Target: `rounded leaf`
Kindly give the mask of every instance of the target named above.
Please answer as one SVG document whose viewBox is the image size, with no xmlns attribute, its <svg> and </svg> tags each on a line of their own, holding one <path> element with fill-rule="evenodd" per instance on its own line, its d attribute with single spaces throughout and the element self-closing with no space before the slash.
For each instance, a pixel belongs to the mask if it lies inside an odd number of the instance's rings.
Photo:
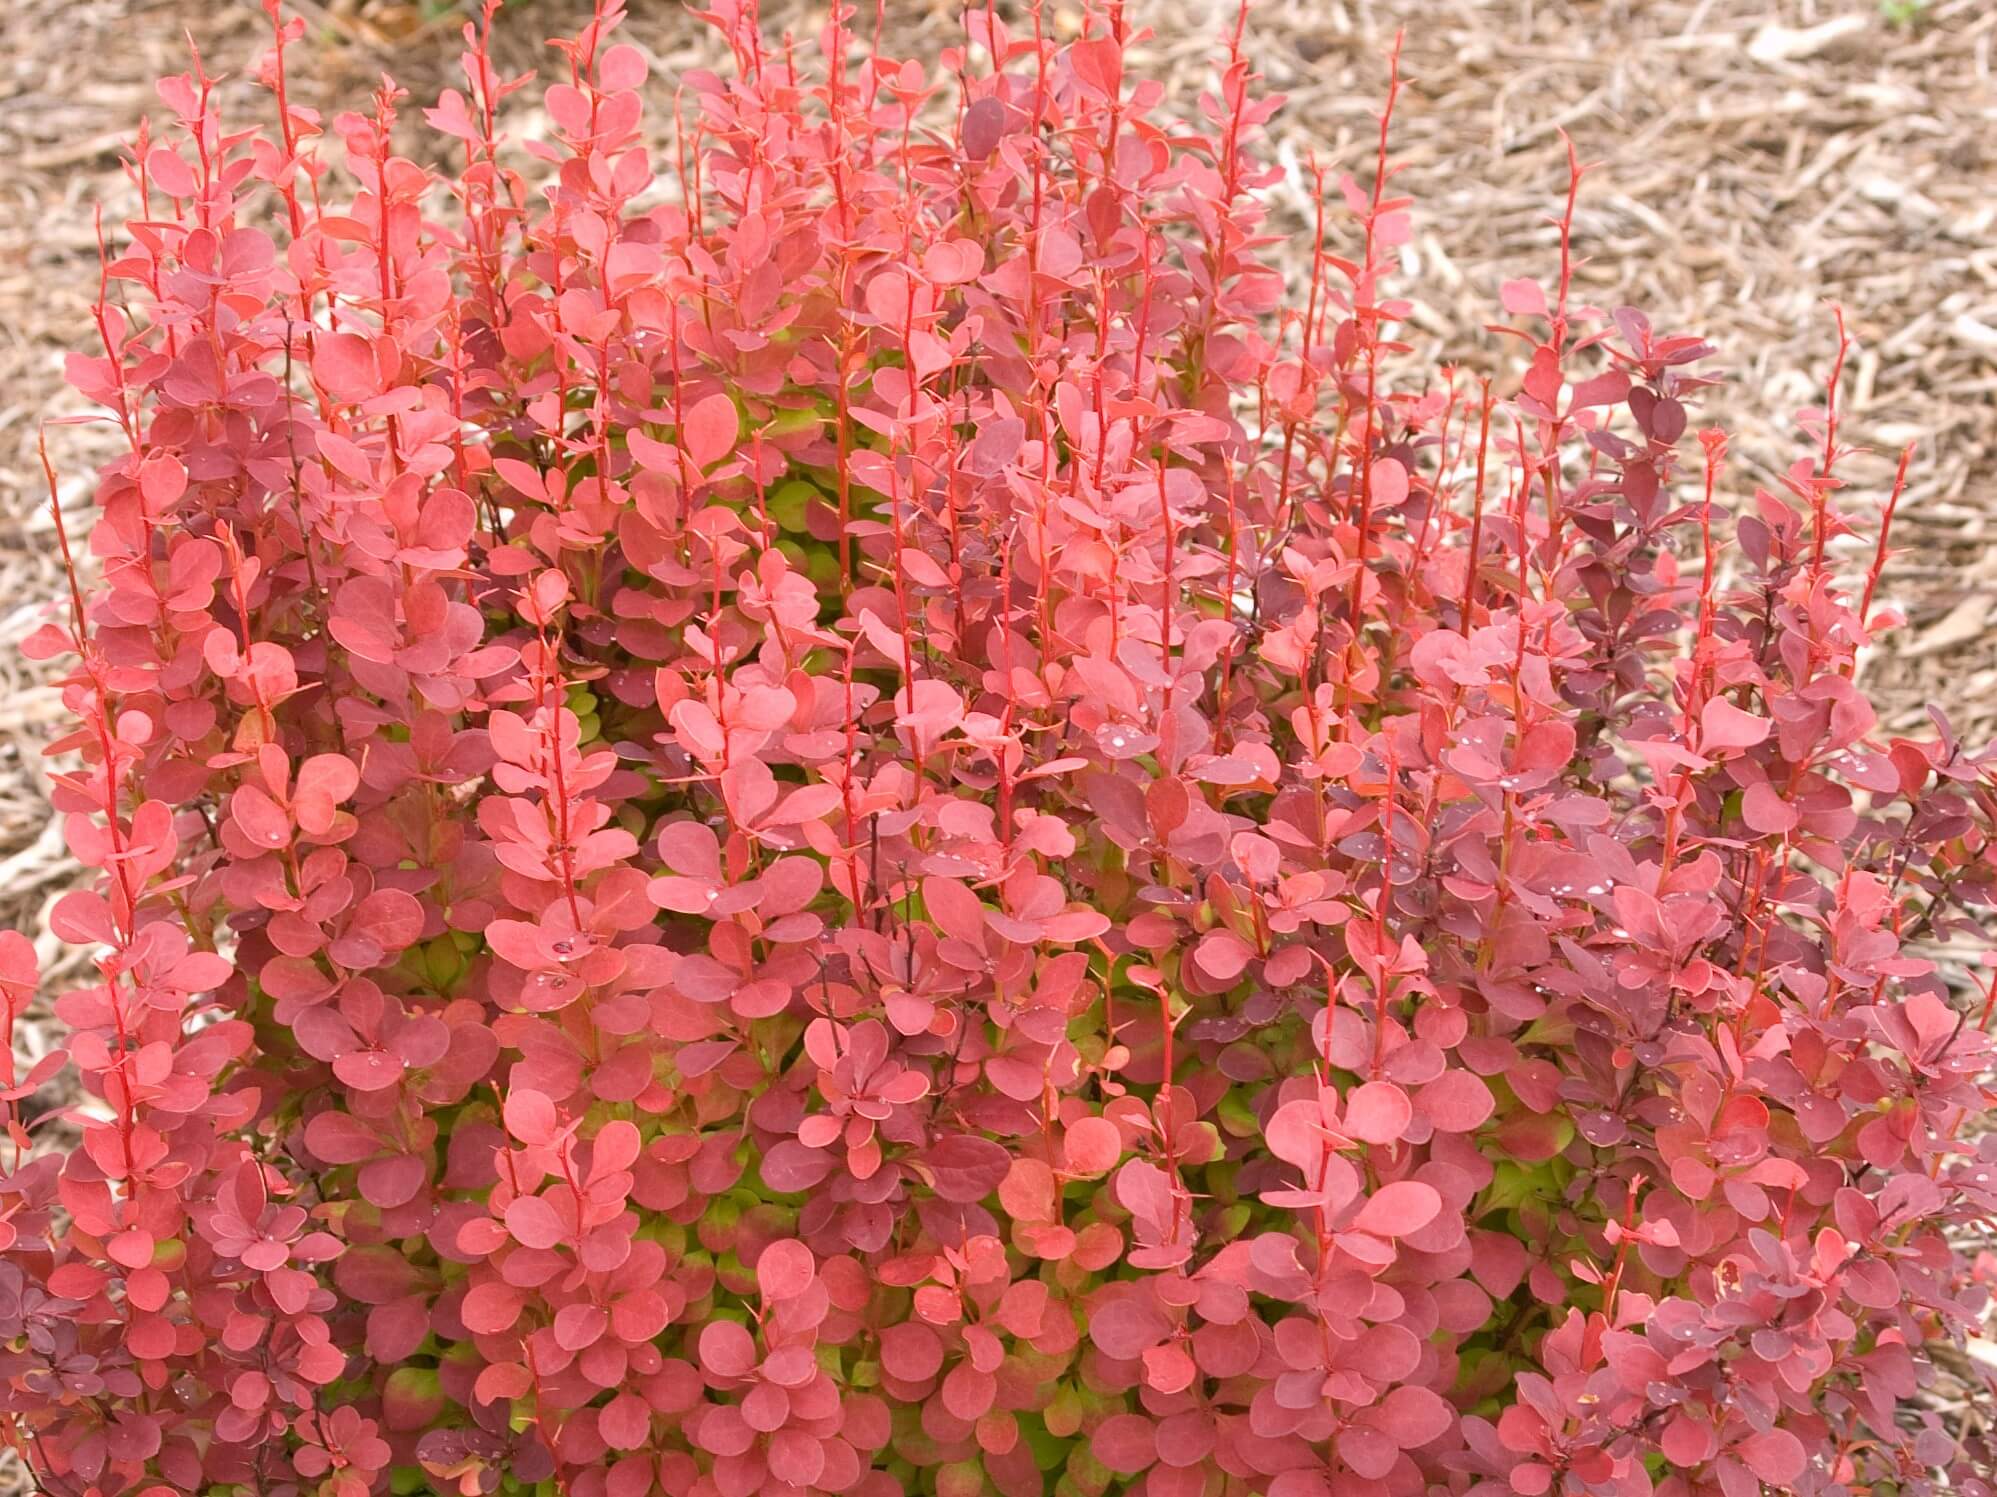
<svg viewBox="0 0 1997 1497">
<path fill-rule="evenodd" d="M 1386 1144 L 1399 1140 L 1412 1118 L 1413 1107 L 1403 1089 L 1392 1082 L 1373 1081 L 1362 1084 L 1346 1097 L 1343 1131 L 1355 1138 L 1374 1144 Z"/>
<path fill-rule="evenodd" d="M 1451 1069 L 1421 1088 L 1416 1097 L 1416 1108 L 1439 1132 L 1468 1133 L 1481 1126 L 1494 1112 L 1495 1102 L 1489 1087 L 1480 1077 L 1467 1070 Z"/>
<path fill-rule="evenodd" d="M 1432 1390 L 1416 1386 L 1404 1386 L 1393 1389 L 1379 1407 L 1378 1427 L 1403 1449 L 1426 1444 L 1447 1432 L 1457 1415 L 1454 1407 Z"/>
<path fill-rule="evenodd" d="M 1151 1419 L 1135 1414 L 1122 1414 L 1111 1417 L 1098 1426 L 1091 1439 L 1091 1451 L 1099 1462 L 1112 1471 L 1125 1474 L 1140 1473 L 1156 1462 L 1159 1456 L 1156 1427 Z"/>
<path fill-rule="evenodd" d="M 504 1218 L 508 1232 L 524 1246 L 539 1249 L 552 1248 L 565 1239 L 567 1231 L 555 1207 L 547 1200 L 538 1196 L 518 1197 L 507 1206 Z"/>
<path fill-rule="evenodd" d="M 1066 1167 L 1071 1174 L 1090 1177 L 1104 1174 L 1116 1166 L 1123 1153 L 1122 1136 L 1116 1125 L 1105 1117 L 1093 1116 L 1079 1119 L 1067 1128 L 1064 1139 Z"/>
<path fill-rule="evenodd" d="M 944 1356 L 943 1343 L 935 1331 L 919 1321 L 907 1321 L 882 1328 L 880 1335 L 881 1366 L 892 1376 L 905 1382 L 921 1382 L 933 1377 L 942 1367 Z"/>
<path fill-rule="evenodd" d="M 738 1322 L 727 1320 L 713 1320 L 703 1327 L 698 1340 L 698 1351 L 702 1367 L 713 1375 L 725 1378 L 736 1378 L 744 1376 L 754 1369 L 757 1359 L 755 1340 L 748 1330 Z"/>
<path fill-rule="evenodd" d="M 755 1266 L 759 1287 L 766 1299 L 776 1301 L 794 1298 L 806 1292 L 813 1283 L 816 1269 L 814 1256 L 809 1248 L 795 1240 L 781 1240 L 769 1244 L 757 1259 Z"/>
<path fill-rule="evenodd" d="M 1779 1487 L 1788 1486 L 1802 1476 L 1808 1465 L 1807 1451 L 1800 1439 L 1786 1430 L 1777 1428 L 1751 1435 L 1736 1447 L 1741 1458 L 1764 1484 Z"/>
<path fill-rule="evenodd" d="M 1420 1230 L 1438 1215 L 1442 1206 L 1441 1195 L 1431 1186 L 1421 1181 L 1396 1181 L 1383 1186 L 1366 1200 L 1353 1224 L 1356 1229 L 1385 1237 L 1401 1237 Z"/>
</svg>

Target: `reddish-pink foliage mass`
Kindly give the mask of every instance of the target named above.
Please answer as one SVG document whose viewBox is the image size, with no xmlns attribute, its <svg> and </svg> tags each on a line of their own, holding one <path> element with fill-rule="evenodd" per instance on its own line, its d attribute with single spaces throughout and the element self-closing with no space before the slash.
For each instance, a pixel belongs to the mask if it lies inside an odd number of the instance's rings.
<svg viewBox="0 0 1997 1497">
<path fill-rule="evenodd" d="M 96 979 L 58 1000 L 69 1049 L 5 1085 L 12 1171 L 0 1177 L 0 1412 L 50 1494 L 542 1492 L 581 1497 L 1592 1494 L 1916 1493 L 1981 1462 L 1913 1407 L 1933 1342 L 1972 1333 L 1985 1293 L 1950 1232 L 1997 1210 L 1997 1137 L 1969 1143 L 1991 1054 L 1981 994 L 1951 997 L 1931 943 L 1974 932 L 1993 895 L 1993 760 L 1881 732 L 1856 680 L 1896 495 L 1847 493 L 1833 368 L 1795 464 L 1738 506 L 1702 341 L 1573 299 L 1570 190 L 1557 271 L 1501 290 L 1522 382 L 1508 395 L 1395 344 L 1412 205 L 1392 192 L 1390 82 L 1377 150 L 1321 189 L 1309 283 L 1289 289 L 1271 262 L 1262 99 L 1236 26 L 1196 123 L 1166 122 L 1158 82 L 1125 74 L 1133 23 L 1112 3 L 1067 42 L 974 5 L 935 65 L 887 58 L 839 7 L 814 47 L 760 36 L 752 6 L 715 0 L 734 75 L 651 79 L 610 1 L 557 54 L 538 137 L 503 145 L 488 13 L 467 29 L 466 84 L 423 112 L 463 170 L 441 176 L 391 152 L 396 90 L 326 122 L 286 100 L 287 21 L 263 64 L 275 131 L 224 123 L 202 69 L 160 84 L 173 122 L 132 149 L 139 212 L 107 258 L 96 351 L 70 368 L 130 444 L 100 475 L 86 577 L 33 653 L 73 657 L 58 804 L 96 887 L 59 902 L 55 933 L 101 951 Z M 29 1154 L 23 1100 L 65 1064 L 89 1092 L 74 1151 Z M 6 937 L 0 977 L 11 1021 L 35 987 L 32 948 Z M 646 98 L 679 114 L 674 160 L 639 143 Z"/>
</svg>

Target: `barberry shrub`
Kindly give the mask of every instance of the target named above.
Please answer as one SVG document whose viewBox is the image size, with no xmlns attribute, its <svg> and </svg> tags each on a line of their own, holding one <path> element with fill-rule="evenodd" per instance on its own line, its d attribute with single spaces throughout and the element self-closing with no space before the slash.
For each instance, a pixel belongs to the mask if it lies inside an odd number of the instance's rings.
<svg viewBox="0 0 1997 1497">
<path fill-rule="evenodd" d="M 284 56 L 303 28 L 273 13 L 274 131 L 226 125 L 202 68 L 160 85 L 173 124 L 130 152 L 138 212 L 105 262 L 96 351 L 70 371 L 122 430 L 66 610 L 32 652 L 71 657 L 57 805 L 94 884 L 54 907 L 55 934 L 99 951 L 96 980 L 59 998 L 67 1055 L 5 1081 L 13 1160 L 0 1185 L 0 1410 L 48 1493 L 558 1492 L 567 1497 L 1514 1494 L 1914 1493 L 1970 1465 L 1912 1406 L 1934 1342 L 1975 1333 L 1982 1293 L 1951 1241 L 1997 1207 L 1997 1141 L 1972 1142 L 1990 1044 L 1932 954 L 1992 900 L 1993 767 L 1952 740 L 1884 737 L 1855 679 L 1898 492 L 1850 501 L 1835 367 L 1780 483 L 1734 504 L 1704 342 L 1575 302 L 1569 188 L 1557 279 L 1502 287 L 1516 391 L 1414 360 L 1388 278 L 1411 231 L 1388 151 L 1396 77 L 1368 160 L 1327 184 L 1297 285 L 1274 267 L 1258 94 L 1238 23 L 1195 122 L 1162 119 L 1160 84 L 1124 75 L 1133 24 L 1112 4 L 1065 44 L 974 5 L 934 68 L 865 48 L 836 4 L 816 48 L 762 37 L 752 4 L 715 0 L 734 75 L 654 80 L 603 0 L 545 89 L 545 139 L 506 144 L 486 13 L 466 29 L 465 84 L 423 112 L 463 168 L 446 176 L 393 153 L 397 91 L 326 124 L 287 98 Z M 19 1107 L 56 1064 L 76 1073 L 75 1149 L 33 1151 Z M 680 120 L 664 175 L 640 141 L 642 103 L 666 96 Z M 6 937 L 0 976 L 11 1022 L 34 991 L 33 949 Z"/>
</svg>

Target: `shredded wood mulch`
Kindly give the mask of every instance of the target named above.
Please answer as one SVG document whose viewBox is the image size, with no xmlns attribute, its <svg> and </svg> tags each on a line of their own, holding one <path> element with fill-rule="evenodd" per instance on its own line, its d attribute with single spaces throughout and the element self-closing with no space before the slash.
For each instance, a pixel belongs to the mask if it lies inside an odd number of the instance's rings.
<svg viewBox="0 0 1997 1497">
<path fill-rule="evenodd" d="M 1393 139 L 1418 216 L 1404 287 L 1421 301 L 1409 337 L 1474 372 L 1515 379 L 1509 353 L 1485 332 L 1505 278 L 1552 275 L 1568 133 L 1592 171 L 1576 219 L 1580 296 L 1602 306 L 1636 305 L 1664 330 L 1701 332 L 1716 345 L 1729 380 L 1696 416 L 1733 432 L 1728 487 L 1735 503 L 1773 482 L 1799 449 L 1792 413 L 1821 398 L 1840 304 L 1860 345 L 1844 386 L 1848 436 L 1873 450 L 1850 464 L 1849 502 L 1862 512 L 1882 498 L 1899 447 L 1920 442 L 1882 594 L 1909 622 L 1867 665 L 1888 729 L 1920 732 L 1935 709 L 1973 746 L 1997 736 L 1997 190 L 1997 7 L 1988 0 L 1259 0 L 1250 17 L 1249 54 L 1287 104 L 1272 126 L 1280 226 L 1306 260 L 1311 157 L 1365 174 L 1392 33 L 1405 24 L 1405 91 Z M 61 729 L 60 703 L 15 649 L 61 586 L 47 491 L 34 450 L 42 422 L 86 411 L 62 381 L 64 351 L 90 347 L 98 262 L 95 211 L 115 226 L 131 203 L 117 155 L 141 113 L 165 114 L 150 85 L 198 49 L 238 121 L 268 119 L 267 96 L 243 79 L 268 37 L 257 0 L 8 0 L 0 14 L 0 919 L 37 937 L 51 991 L 71 984 L 87 954 L 61 951 L 46 931 L 46 908 L 74 877 L 49 806 L 41 746 Z M 458 10 L 449 0 L 286 0 L 311 28 L 292 65 L 293 99 L 335 111 L 359 101 L 384 70 L 410 91 L 405 150 L 438 160 L 416 110 L 456 77 Z M 1211 73 L 1235 0 L 1129 0 L 1130 17 L 1158 33 L 1129 57 L 1129 72 L 1167 79 L 1169 108 L 1190 109 Z M 623 36 L 650 51 L 655 80 L 719 61 L 713 35 L 673 0 L 634 0 Z M 517 70 L 542 65 L 541 39 L 572 29 L 589 0 L 514 0 L 501 15 L 502 60 Z M 108 427 L 65 423 L 48 429 L 66 513 L 86 524 L 91 472 L 115 447 Z M 887 0 L 889 50 L 929 61 L 960 32 L 949 0 Z M 1991 1439 L 1990 1364 L 1951 1360 L 1931 1396 L 1965 1439 Z M 823 3 L 767 0 L 765 15 L 809 44 L 823 19 Z M 55 1042 L 47 1015 L 31 1014 L 14 1038 L 31 1058 Z M 1080 24 L 1069 0 L 1046 0 L 1057 36 Z"/>
</svg>

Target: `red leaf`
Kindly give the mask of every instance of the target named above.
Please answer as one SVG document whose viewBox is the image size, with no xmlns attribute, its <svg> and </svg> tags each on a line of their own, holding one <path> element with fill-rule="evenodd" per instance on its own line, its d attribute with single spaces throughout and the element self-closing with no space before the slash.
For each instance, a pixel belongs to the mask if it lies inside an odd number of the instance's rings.
<svg viewBox="0 0 1997 1497">
<path fill-rule="evenodd" d="M 544 1094 L 528 1089 L 516 1088 L 507 1095 L 504 1106 L 504 1117 L 508 1130 L 523 1143 L 535 1146 L 545 1146 L 553 1141 L 558 1123 L 554 1103 Z"/>
<path fill-rule="evenodd" d="M 644 53 L 632 46 L 620 45 L 608 48 L 598 61 L 598 81 L 604 90 L 628 90 L 642 87 L 648 75 L 648 65 Z"/>
<path fill-rule="evenodd" d="M 986 97 L 973 102 L 966 111 L 962 123 L 962 138 L 966 154 L 974 161 L 981 161 L 990 156 L 1002 137 L 1005 124 L 1004 106 L 996 98 Z"/>
<path fill-rule="evenodd" d="M 1378 509 L 1390 509 L 1405 503 L 1410 491 L 1409 476 L 1406 467 L 1396 458 L 1382 458 L 1372 464 L 1369 475 L 1369 481 L 1372 503 Z"/>
<path fill-rule="evenodd" d="M 741 1324 L 728 1320 L 713 1320 L 703 1327 L 698 1338 L 698 1351 L 701 1364 L 711 1374 L 724 1378 L 736 1378 L 744 1376 L 754 1368 L 756 1361 L 755 1340 Z"/>
<path fill-rule="evenodd" d="M 1449 1070 L 1419 1090 L 1416 1097 L 1416 1109 L 1438 1129 L 1446 1132 L 1467 1133 L 1479 1127 L 1490 1118 L 1495 1109 L 1495 1101 L 1489 1087 L 1481 1078 L 1466 1070 Z"/>
<path fill-rule="evenodd" d="M 1400 1138 L 1413 1117 L 1413 1108 L 1405 1092 L 1392 1082 L 1368 1082 L 1355 1089 L 1347 1098 L 1343 1130 L 1355 1138 L 1374 1144 L 1388 1144 Z"/>
<path fill-rule="evenodd" d="M 359 766 L 343 755 L 325 754 L 310 757 L 300 765 L 292 800 L 294 813 L 301 829 L 315 836 L 332 830 L 338 806 L 354 794 L 360 782 Z"/>
<path fill-rule="evenodd" d="M 1133 1474 L 1144 1471 L 1158 1459 L 1156 1428 L 1151 1420 L 1135 1414 L 1119 1414 L 1111 1417 L 1098 1426 L 1091 1439 L 1090 1451 L 1101 1464 L 1114 1472 Z"/>
<path fill-rule="evenodd" d="M 1196 1373 L 1195 1363 L 1183 1346 L 1174 1343 L 1147 1349 L 1142 1356 L 1145 1384 L 1162 1394 L 1178 1394 L 1190 1386 Z"/>
<path fill-rule="evenodd" d="M 1010 1169 L 1010 1157 L 1004 1149 L 993 1141 L 969 1135 L 950 1135 L 936 1142 L 920 1158 L 934 1177 L 936 1194 L 945 1200 L 966 1204 L 977 1202 L 996 1189 Z"/>
<path fill-rule="evenodd" d="M 756 1260 L 755 1266 L 759 1287 L 766 1300 L 777 1301 L 795 1298 L 810 1289 L 816 1274 L 816 1264 L 812 1252 L 800 1242 L 793 1240 L 780 1240 L 767 1246 Z"/>
<path fill-rule="evenodd" d="M 1155 1448 L 1158 1459 L 1167 1465 L 1180 1468 L 1197 1468 L 1207 1461 L 1215 1449 L 1217 1433 L 1212 1415 L 1202 1408 L 1171 1415 L 1161 1420 L 1155 1428 Z"/>
<path fill-rule="evenodd" d="M 1161 1341 L 1170 1332 L 1170 1323 L 1147 1297 L 1126 1293 L 1096 1307 L 1089 1318 L 1088 1334 L 1104 1354 L 1118 1360 L 1134 1360 Z"/>
<path fill-rule="evenodd" d="M 724 393 L 714 393 L 696 402 L 686 414 L 682 442 L 694 463 L 703 470 L 734 448 L 739 434 L 739 419 L 733 399 Z"/>
<path fill-rule="evenodd" d="M 414 943 L 421 934 L 423 919 L 422 905 L 413 896 L 399 889 L 376 889 L 356 907 L 351 924 L 356 931 L 364 933 L 387 951 L 399 951 Z"/>
<path fill-rule="evenodd" d="M 934 1376 L 942 1368 L 944 1353 L 942 1342 L 933 1330 L 918 1321 L 909 1321 L 884 1327 L 880 1334 L 881 1365 L 891 1375 L 905 1382 L 922 1382 Z"/>
<path fill-rule="evenodd" d="M 1766 835 L 1780 834 L 1791 830 L 1799 823 L 1799 814 L 1770 783 L 1763 782 L 1749 785 L 1742 796 L 1742 818 L 1753 831 Z"/>
<path fill-rule="evenodd" d="M 1395 1181 L 1381 1187 L 1366 1200 L 1352 1225 L 1358 1230 L 1386 1237 L 1402 1237 L 1418 1231 L 1436 1217 L 1442 1206 L 1441 1196 L 1433 1187 L 1418 1181 Z"/>
<path fill-rule="evenodd" d="M 512 1236 L 529 1248 L 550 1248 L 563 1241 L 567 1235 L 567 1231 L 554 1207 L 547 1201 L 537 1196 L 523 1196 L 512 1201 L 505 1211 L 505 1223 Z"/>
<path fill-rule="evenodd" d="M 644 1400 L 633 1394 L 625 1393 L 614 1398 L 596 1414 L 598 1435 L 614 1450 L 635 1450 L 644 1445 L 651 1432 L 651 1410 Z"/>
<path fill-rule="evenodd" d="M 1305 1171 L 1307 1176 L 1314 1178 L 1324 1154 L 1331 1146 L 1331 1133 L 1325 1122 L 1322 1107 L 1315 1098 L 1284 1103 L 1269 1119 L 1264 1132 L 1269 1149 L 1275 1156 Z"/>
<path fill-rule="evenodd" d="M 985 906 L 965 884 L 957 880 L 933 876 L 924 879 L 922 887 L 924 907 L 939 930 L 980 950 L 984 947 Z"/>
<path fill-rule="evenodd" d="M 1706 703 L 1702 711 L 1698 750 L 1706 756 L 1755 747 L 1765 740 L 1772 729 L 1770 721 L 1746 713 L 1722 697 L 1716 697 Z"/>
<path fill-rule="evenodd" d="M 996 1398 L 997 1382 L 994 1376 L 977 1368 L 969 1362 L 959 1362 L 945 1377 L 941 1390 L 942 1403 L 951 1414 L 964 1421 L 975 1421 L 989 1411 Z"/>
<path fill-rule="evenodd" d="M 1253 949 L 1229 930 L 1215 929 L 1204 935 L 1194 953 L 1194 960 L 1202 972 L 1220 982 L 1230 983 L 1243 972 L 1254 955 Z"/>
<path fill-rule="evenodd" d="M 1536 281 L 1528 278 L 1520 278 L 1506 281 L 1501 286 L 1501 302 L 1506 312 L 1521 316 L 1543 316 L 1547 314 L 1548 308 L 1544 293 Z"/>
<path fill-rule="evenodd" d="M 1113 37 L 1094 37 L 1073 42 L 1069 50 L 1070 63 L 1078 80 L 1097 94 L 1106 98 L 1113 98 L 1120 92 L 1122 69 L 1121 47 Z"/>
<path fill-rule="evenodd" d="M 495 1281 L 487 1281 L 475 1285 L 468 1291 L 461 1305 L 459 1314 L 466 1327 L 479 1334 L 495 1334 L 510 1328 L 518 1318 L 522 1304 L 522 1292 L 509 1285 Z"/>
<path fill-rule="evenodd" d="M 1106 1118 L 1090 1116 L 1082 1118 L 1069 1125 L 1064 1136 L 1065 1167 L 1073 1174 L 1086 1177 L 1102 1175 L 1113 1169 L 1122 1155 L 1123 1147 L 1120 1131 Z"/>
<path fill-rule="evenodd" d="M 1663 1430 L 1660 1442 L 1661 1451 L 1671 1463 L 1680 1467 L 1694 1467 L 1711 1459 L 1716 1447 L 1710 1426 L 1686 1413 L 1680 1412 L 1673 1416 Z"/>
<path fill-rule="evenodd" d="M 373 349 L 367 339 L 352 333 L 321 333 L 313 341 L 312 369 L 314 378 L 339 403 L 356 405 L 381 393 L 382 384 Z"/>
<path fill-rule="evenodd" d="M 249 841 L 261 848 L 274 849 L 284 847 L 291 838 L 291 821 L 282 808 L 261 788 L 253 785 L 243 785 L 236 789 L 230 799 L 231 819 Z"/>
<path fill-rule="evenodd" d="M 1764 1484 L 1779 1487 L 1788 1486 L 1802 1476 L 1808 1465 L 1807 1449 L 1796 1436 L 1785 1430 L 1778 1428 L 1748 1436 L 1735 1448 L 1742 1459 Z"/>
<path fill-rule="evenodd" d="M 1415 1386 L 1401 1386 L 1390 1391 L 1380 1408 L 1378 1425 L 1400 1448 L 1409 1449 L 1435 1441 L 1448 1431 L 1456 1416 L 1456 1410 L 1444 1399 L 1429 1389 Z"/>
<path fill-rule="evenodd" d="M 818 1437 L 803 1430 L 786 1428 L 773 1434 L 770 1441 L 768 1462 L 771 1477 L 796 1489 L 809 1488 L 820 1479 L 826 1465 L 825 1446 Z"/>
<path fill-rule="evenodd" d="M 1010 1217 L 1019 1222 L 1050 1222 L 1055 1220 L 1058 1209 L 1057 1188 L 1053 1172 L 1041 1161 L 1029 1158 L 1015 1158 L 1007 1176 L 999 1188 L 1000 1202 Z"/>
</svg>

